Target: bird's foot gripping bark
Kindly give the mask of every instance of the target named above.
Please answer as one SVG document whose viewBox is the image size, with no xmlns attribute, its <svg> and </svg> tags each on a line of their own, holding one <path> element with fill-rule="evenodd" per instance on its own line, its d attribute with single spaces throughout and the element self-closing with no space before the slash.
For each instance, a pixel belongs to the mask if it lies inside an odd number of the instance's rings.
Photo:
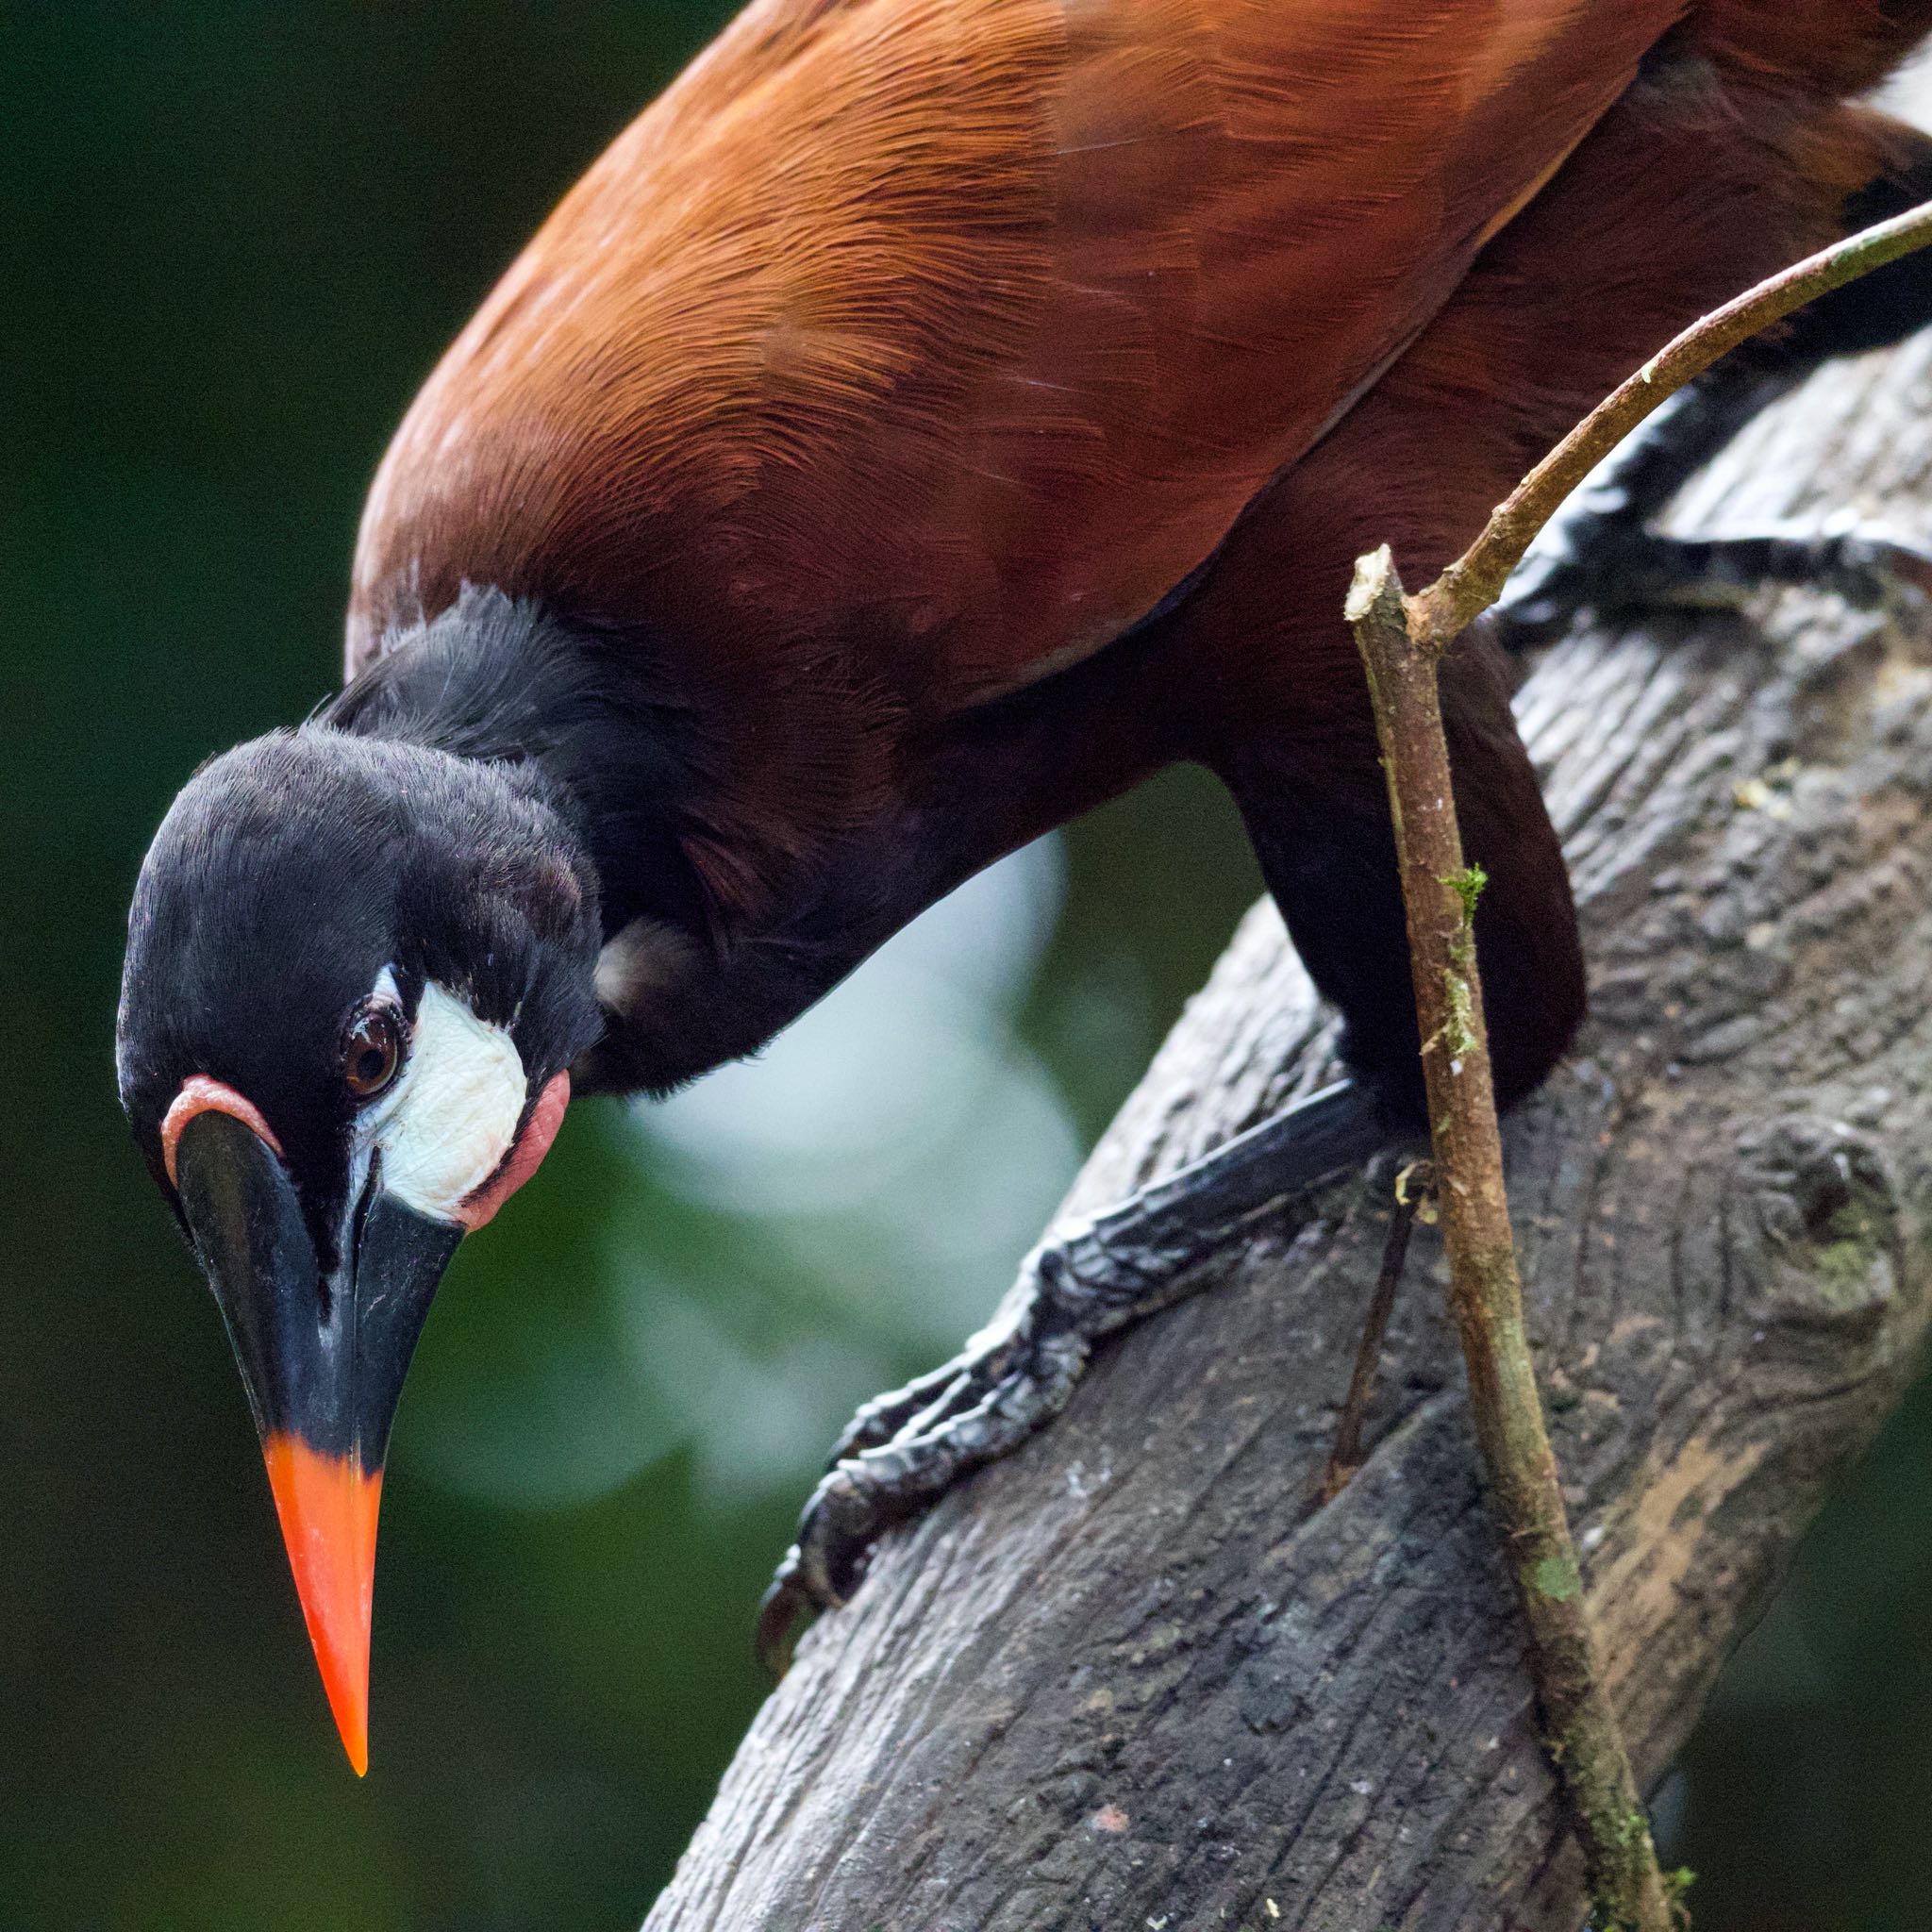
<svg viewBox="0 0 1932 1932">
<path fill-rule="evenodd" d="M 1586 608 L 1608 615 L 1661 608 L 1736 608 L 1763 587 L 1804 584 L 1838 596 L 1857 608 L 1879 608 L 1904 598 L 1932 598 L 1932 548 L 1849 522 L 1821 528 L 1777 526 L 1710 538 L 1678 538 L 1633 527 L 1590 529 L 1530 558 L 1496 608 L 1494 621 L 1507 647 L 1526 648 L 1559 636 Z"/>
<path fill-rule="evenodd" d="M 1859 333 L 1840 341 L 1845 316 L 1829 309 L 1830 297 L 1814 310 L 1811 333 L 1799 332 L 1774 365 L 1723 366 L 1667 401 L 1606 463 L 1548 526 L 1512 578 L 1489 620 L 1505 647 L 1521 651 L 1553 641 L 1586 609 L 1612 615 L 1667 608 L 1733 607 L 1766 586 L 1799 584 L 1825 590 L 1862 608 L 1899 595 L 1932 595 L 1932 550 L 1846 519 L 1824 526 L 1776 526 L 1706 539 L 1664 536 L 1652 527 L 1680 491 L 1764 408 L 1790 391 L 1823 358 L 1878 340 Z M 1905 305 L 1905 312 L 1916 318 L 1921 305 Z"/>
<path fill-rule="evenodd" d="M 1200 1281 L 1190 1266 L 1218 1250 L 1241 1223 L 1291 1193 L 1366 1158 L 1399 1136 L 1373 1091 L 1345 1080 L 1259 1124 L 1155 1187 L 1054 1237 L 1032 1253 L 995 1318 L 952 1362 L 861 1408 L 835 1447 L 832 1464 L 805 1507 L 798 1534 L 764 1600 L 756 1634 L 758 1655 L 777 1673 L 789 1663 L 791 1637 L 802 1614 L 844 1604 L 861 1580 L 873 1543 L 888 1527 L 919 1514 L 966 1474 L 1015 1449 L 1064 1408 L 1098 1339 L 1187 1296 Z"/>
</svg>

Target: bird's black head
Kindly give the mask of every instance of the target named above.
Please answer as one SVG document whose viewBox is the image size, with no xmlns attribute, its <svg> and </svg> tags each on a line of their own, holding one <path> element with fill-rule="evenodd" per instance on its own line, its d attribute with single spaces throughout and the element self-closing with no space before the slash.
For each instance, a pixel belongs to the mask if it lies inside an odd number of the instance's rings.
<svg viewBox="0 0 1932 1932">
<path fill-rule="evenodd" d="M 370 1587 L 381 1463 L 403 1374 L 437 1283 L 461 1235 L 485 1221 L 543 1158 L 569 1096 L 568 1068 L 600 1032 L 593 979 L 600 933 L 594 880 L 575 841 L 526 771 L 315 725 L 245 744 L 202 769 L 175 802 L 147 856 L 133 902 L 118 1027 L 119 1089 L 140 1143 L 216 1292 L 247 1384 L 317 1656 L 352 1759 L 364 1762 Z"/>
</svg>

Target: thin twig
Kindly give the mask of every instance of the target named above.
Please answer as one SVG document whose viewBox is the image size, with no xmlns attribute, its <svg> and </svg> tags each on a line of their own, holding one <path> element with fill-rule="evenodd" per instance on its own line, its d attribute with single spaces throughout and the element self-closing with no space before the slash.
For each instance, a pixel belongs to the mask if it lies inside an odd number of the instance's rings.
<svg viewBox="0 0 1932 1932">
<path fill-rule="evenodd" d="M 1535 1383 L 1508 1216 L 1472 921 L 1481 875 L 1466 870 L 1453 804 L 1434 650 L 1413 638 L 1390 551 L 1361 559 L 1348 606 L 1372 691 L 1401 866 L 1452 1306 L 1467 1365 L 1477 1440 L 1524 1612 L 1547 1741 L 1583 1847 L 1591 1892 L 1607 1925 L 1670 1932 L 1673 1912 L 1622 1736 L 1597 1665 L 1575 1553 Z"/>
<path fill-rule="evenodd" d="M 1364 1321 L 1346 1396 L 1318 1494 L 1320 1503 L 1331 1501 L 1359 1470 L 1362 1461 L 1361 1439 L 1385 1340 L 1419 1208 L 1433 1184 L 1416 1170 L 1427 1170 L 1427 1162 L 1419 1162 L 1396 1177 L 1393 1207 L 1378 1276 Z"/>
<path fill-rule="evenodd" d="M 1440 706 L 1440 657 L 1497 597 L 1534 539 L 1572 491 L 1654 409 L 1739 344 L 1816 298 L 1932 242 L 1932 203 L 1847 239 L 1758 286 L 1684 331 L 1574 428 L 1499 506 L 1476 541 L 1422 593 L 1406 597 L 1388 547 L 1359 560 L 1346 608 L 1367 670 L 1398 849 L 1454 1313 L 1467 1363 L 1476 1436 L 1525 1620 L 1546 1740 L 1585 1858 L 1589 1888 L 1602 1924 L 1633 1932 L 1669 1932 L 1682 1911 L 1660 1871 L 1619 1724 L 1600 1674 L 1576 1557 L 1535 1381 L 1509 1222 L 1474 941 L 1474 909 L 1484 878 L 1463 863 Z"/>
<path fill-rule="evenodd" d="M 1932 242 L 1932 202 L 1846 239 L 1767 280 L 1687 328 L 1597 407 L 1534 468 L 1494 511 L 1480 537 L 1435 582 L 1410 599 L 1410 628 L 1417 641 L 1440 653 L 1495 601 L 1537 534 L 1587 475 L 1663 402 L 1737 346 L 1816 298 Z"/>
</svg>

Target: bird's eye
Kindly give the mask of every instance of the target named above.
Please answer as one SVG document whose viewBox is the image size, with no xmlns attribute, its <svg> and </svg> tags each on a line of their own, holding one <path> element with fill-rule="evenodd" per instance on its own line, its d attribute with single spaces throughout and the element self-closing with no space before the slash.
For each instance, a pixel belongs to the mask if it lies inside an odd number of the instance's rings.
<svg viewBox="0 0 1932 1932">
<path fill-rule="evenodd" d="M 343 1078 L 351 1093 L 358 1100 L 370 1098 L 383 1091 L 393 1079 L 401 1058 L 402 1041 L 400 1024 L 394 1008 L 386 1003 L 375 1003 L 361 1008 L 351 1020 L 345 1031 L 343 1044 Z"/>
</svg>

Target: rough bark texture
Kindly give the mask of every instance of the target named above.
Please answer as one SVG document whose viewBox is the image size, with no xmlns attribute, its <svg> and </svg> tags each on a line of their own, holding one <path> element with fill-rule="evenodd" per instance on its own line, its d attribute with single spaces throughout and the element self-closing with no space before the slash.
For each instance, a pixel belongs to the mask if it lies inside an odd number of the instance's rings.
<svg viewBox="0 0 1932 1932">
<path fill-rule="evenodd" d="M 819 1624 L 747 1738 L 677 1875 L 650 1916 L 650 1932 L 1170 1932 L 1576 1927 L 1580 1877 L 1535 1740 L 1514 1599 L 1485 1513 L 1435 1236 L 1417 1231 L 1362 1473 L 1326 1507 L 1312 1503 L 1387 1223 L 1386 1175 L 1261 1217 L 1200 1294 L 1108 1349 L 1058 1424 L 886 1546 L 854 1605 Z M 1790 591 L 1732 618 L 1573 638 L 1536 673 L 1519 705 L 1568 841 L 1591 957 L 1595 1014 L 1572 1061 L 1507 1127 L 1510 1191 L 1541 1371 L 1601 1640 L 1641 1776 L 1656 1778 L 1684 1740 L 1724 1657 L 1762 1607 L 1826 1487 L 1895 1404 L 1919 1360 L 1932 1263 L 1932 647 L 1923 612 L 1881 617 Z M 1272 909 L 1257 909 L 1087 1168 L 1074 1199 L 1094 1206 L 1195 1155 L 1323 1078 L 1324 1027 Z M 1681 507 L 1684 528 L 1857 508 L 1909 532 L 1932 529 L 1932 342 L 1826 372 L 1755 428 Z"/>
</svg>

